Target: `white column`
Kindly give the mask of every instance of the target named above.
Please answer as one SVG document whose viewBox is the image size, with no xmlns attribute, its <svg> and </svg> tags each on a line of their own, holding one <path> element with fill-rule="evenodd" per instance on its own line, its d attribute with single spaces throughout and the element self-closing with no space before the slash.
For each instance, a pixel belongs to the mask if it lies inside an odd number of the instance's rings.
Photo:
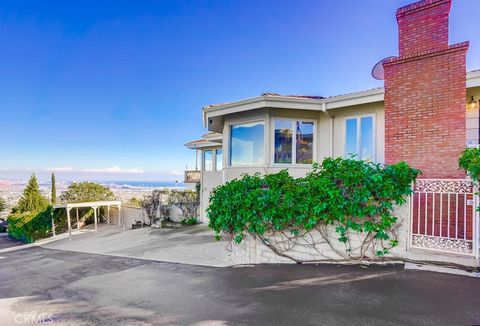
<svg viewBox="0 0 480 326">
<path fill-rule="evenodd" d="M 71 241 L 71 222 L 70 213 L 70 209 L 67 205 L 67 220 L 68 226 L 69 238 Z"/>
<path fill-rule="evenodd" d="M 97 230 L 97 207 L 92 207 L 94 210 L 94 218 L 95 230 Z"/>
<path fill-rule="evenodd" d="M 76 208 L 76 218 L 77 226 L 77 230 L 80 229 L 79 222 L 79 215 L 78 208 Z"/>
<path fill-rule="evenodd" d="M 110 224 L 110 205 L 108 205 L 107 208 L 107 223 Z"/>
</svg>

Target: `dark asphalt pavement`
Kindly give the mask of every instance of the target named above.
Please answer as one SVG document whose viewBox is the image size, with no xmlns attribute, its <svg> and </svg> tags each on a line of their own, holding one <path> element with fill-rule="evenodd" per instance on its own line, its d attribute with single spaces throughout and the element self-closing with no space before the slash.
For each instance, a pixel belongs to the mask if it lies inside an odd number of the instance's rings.
<svg viewBox="0 0 480 326">
<path fill-rule="evenodd" d="M 37 247 L 0 254 L 0 324 L 9 325 L 17 317 L 34 311 L 48 313 L 56 325 L 290 325 L 480 325 L 480 279 L 419 271 L 406 271 L 400 266 L 362 268 L 354 266 L 320 265 L 262 265 L 247 267 L 212 268 L 62 251 Z"/>
</svg>

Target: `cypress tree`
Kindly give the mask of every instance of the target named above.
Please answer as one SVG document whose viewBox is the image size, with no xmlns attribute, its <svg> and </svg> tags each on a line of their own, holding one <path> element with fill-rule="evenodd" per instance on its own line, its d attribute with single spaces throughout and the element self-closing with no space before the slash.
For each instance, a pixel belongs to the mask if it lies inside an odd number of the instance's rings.
<svg viewBox="0 0 480 326">
<path fill-rule="evenodd" d="M 52 185 L 51 186 L 51 204 L 54 205 L 55 205 L 57 200 L 56 187 L 56 181 L 54 173 L 52 173 L 51 180 Z"/>
<path fill-rule="evenodd" d="M 34 173 L 32 175 L 25 189 L 24 190 L 23 194 L 18 203 L 16 209 L 19 212 L 36 212 L 42 210 L 48 206 L 48 201 L 40 192 L 38 182 Z"/>
</svg>

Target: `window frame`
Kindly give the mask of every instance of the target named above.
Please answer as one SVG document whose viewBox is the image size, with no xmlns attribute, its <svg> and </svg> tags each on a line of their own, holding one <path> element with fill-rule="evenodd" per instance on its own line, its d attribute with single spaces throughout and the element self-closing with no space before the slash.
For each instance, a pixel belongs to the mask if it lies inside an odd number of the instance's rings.
<svg viewBox="0 0 480 326">
<path fill-rule="evenodd" d="M 267 135 L 267 119 L 263 117 L 259 118 L 249 119 L 245 119 L 234 121 L 228 122 L 227 127 L 227 142 L 226 147 L 227 151 L 223 150 L 224 161 L 227 154 L 227 162 L 223 165 L 232 168 L 256 168 L 261 167 L 266 165 L 267 151 L 268 150 L 267 143 L 268 142 Z M 232 165 L 231 158 L 231 146 L 232 134 L 231 136 L 233 126 L 248 124 L 252 124 L 254 123 L 263 123 L 264 129 L 263 140 L 264 144 L 263 149 L 264 153 L 262 162 L 257 164 L 239 165 Z"/>
<path fill-rule="evenodd" d="M 272 117 L 271 122 L 271 158 L 272 166 L 281 167 L 311 167 L 314 161 L 316 163 L 317 148 L 318 144 L 317 139 L 317 120 L 309 118 L 289 118 L 277 116 L 278 117 Z M 275 124 L 276 120 L 286 120 L 291 121 L 292 125 L 292 163 L 275 163 Z M 311 164 L 305 163 L 296 163 L 296 154 L 297 148 L 295 123 L 298 121 L 303 122 L 313 122 L 313 135 L 312 162 Z"/>
<path fill-rule="evenodd" d="M 344 119 L 343 128 L 343 147 L 342 151 L 343 155 L 343 158 L 348 158 L 348 153 L 346 153 L 347 145 L 347 121 L 351 119 L 357 119 L 357 145 L 356 147 L 357 155 L 355 159 L 361 160 L 359 153 L 358 153 L 361 146 L 362 137 L 361 136 L 361 122 L 362 118 L 371 117 L 372 119 L 372 162 L 377 164 L 377 134 L 376 113 L 367 113 L 363 114 L 358 114 L 346 116 Z"/>
<path fill-rule="evenodd" d="M 214 172 L 215 170 L 214 161 L 215 163 L 215 149 L 211 148 L 205 148 L 207 149 L 203 149 L 202 162 L 202 170 L 206 172 Z M 206 159 L 205 161 L 206 153 L 207 151 L 211 152 L 211 169 L 206 170 L 206 163 L 205 165 Z"/>
<path fill-rule="evenodd" d="M 218 149 L 223 151 L 223 147 L 209 147 L 201 149 L 202 156 L 201 154 L 202 161 L 201 159 L 201 171 L 204 172 L 221 172 L 223 169 L 223 156 L 222 159 L 222 166 L 218 167 L 217 164 L 217 153 Z M 205 152 L 207 151 L 211 151 L 212 153 L 212 169 L 210 170 L 206 170 L 205 167 Z"/>
</svg>

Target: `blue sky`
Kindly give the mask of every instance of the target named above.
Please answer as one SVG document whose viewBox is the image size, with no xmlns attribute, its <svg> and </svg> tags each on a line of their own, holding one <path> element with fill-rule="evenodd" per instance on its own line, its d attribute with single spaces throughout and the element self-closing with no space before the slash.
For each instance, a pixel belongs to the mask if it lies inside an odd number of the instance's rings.
<svg viewBox="0 0 480 326">
<path fill-rule="evenodd" d="M 267 91 L 290 94 L 331 95 L 382 86 L 369 75 L 372 67 L 380 58 L 397 54 L 397 27 L 394 13 L 397 8 L 411 2 L 403 0 L 281 1 L 252 1 L 248 0 L 228 1 L 89 1 L 39 1 L 3 0 L 0 7 L 0 178 L 56 169 L 61 177 L 95 174 L 105 179 L 175 180 L 186 165 L 194 166 L 195 154 L 183 146 L 185 142 L 196 139 L 204 132 L 201 123 L 201 106 L 252 97 Z M 468 58 L 468 70 L 480 68 L 480 30 L 477 17 L 480 10 L 480 0 L 455 0 L 452 7 L 450 43 L 471 40 Z"/>
</svg>

